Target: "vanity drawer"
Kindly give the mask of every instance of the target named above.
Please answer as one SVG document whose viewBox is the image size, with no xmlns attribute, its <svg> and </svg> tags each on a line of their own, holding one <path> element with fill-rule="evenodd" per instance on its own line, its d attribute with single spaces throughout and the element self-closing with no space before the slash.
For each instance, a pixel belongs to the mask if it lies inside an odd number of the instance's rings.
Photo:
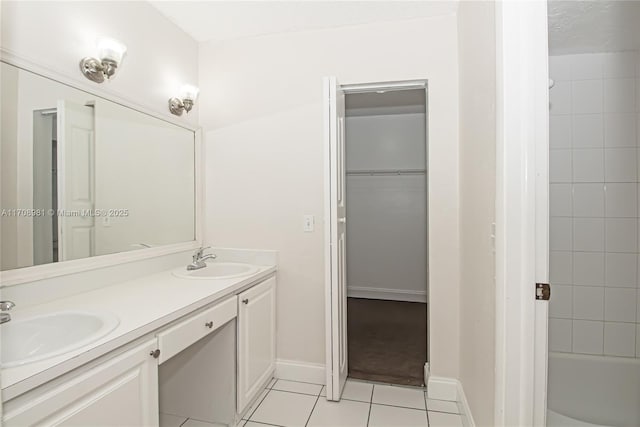
<svg viewBox="0 0 640 427">
<path fill-rule="evenodd" d="M 237 296 L 233 296 L 228 299 L 165 330 L 157 334 L 160 352 L 159 359 L 160 364 L 167 360 L 215 330 L 237 316 Z"/>
</svg>

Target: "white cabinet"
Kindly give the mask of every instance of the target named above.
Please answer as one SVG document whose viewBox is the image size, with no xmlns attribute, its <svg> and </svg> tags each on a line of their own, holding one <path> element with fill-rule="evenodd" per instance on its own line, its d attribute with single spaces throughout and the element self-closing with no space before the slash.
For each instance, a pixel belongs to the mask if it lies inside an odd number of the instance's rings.
<svg viewBox="0 0 640 427">
<path fill-rule="evenodd" d="M 62 377 L 63 381 L 59 381 L 52 385 L 45 385 L 8 402 L 4 409 L 3 425 L 7 427 L 40 425 L 67 426 L 157 426 L 159 422 L 158 399 L 158 361 L 151 354 L 157 347 L 155 338 L 80 373 L 72 372 Z"/>
<path fill-rule="evenodd" d="M 215 331 L 230 320 L 236 317 L 237 313 L 237 298 L 234 294 L 234 296 L 187 319 L 180 322 L 166 330 L 158 333 L 158 347 L 161 351 L 159 358 L 159 363 L 161 364 L 188 347 L 209 334 Z"/>
<path fill-rule="evenodd" d="M 237 392 L 237 405 L 238 413 L 242 414 L 246 407 L 261 390 L 265 382 L 272 377 L 275 369 L 276 345 L 276 321 L 275 317 L 276 285 L 276 278 L 272 277 L 252 287 L 238 295 L 238 369 Z"/>
</svg>

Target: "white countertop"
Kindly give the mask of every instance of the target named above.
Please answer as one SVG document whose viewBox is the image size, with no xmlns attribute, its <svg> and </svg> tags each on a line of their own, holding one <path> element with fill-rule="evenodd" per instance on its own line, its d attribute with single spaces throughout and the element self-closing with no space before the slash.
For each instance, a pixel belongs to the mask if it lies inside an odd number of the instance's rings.
<svg viewBox="0 0 640 427">
<path fill-rule="evenodd" d="M 110 333 L 88 345 L 62 355 L 39 361 L 1 370 L 2 401 L 6 401 L 107 353 L 152 332 L 189 313 L 222 298 L 235 294 L 239 290 L 248 285 L 271 275 L 276 271 L 276 266 L 259 266 L 258 272 L 249 276 L 225 279 L 199 280 L 175 277 L 169 270 L 43 304 L 12 312 L 12 318 L 16 320 L 33 316 L 67 310 L 110 312 L 120 319 L 119 325 Z"/>
</svg>

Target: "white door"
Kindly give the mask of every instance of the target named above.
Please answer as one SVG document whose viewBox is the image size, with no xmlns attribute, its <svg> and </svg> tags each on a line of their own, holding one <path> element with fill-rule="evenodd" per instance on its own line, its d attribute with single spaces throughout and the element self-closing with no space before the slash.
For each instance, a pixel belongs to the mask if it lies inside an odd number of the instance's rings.
<svg viewBox="0 0 640 427">
<path fill-rule="evenodd" d="M 95 204 L 94 183 L 94 153 L 95 149 L 94 120 L 94 112 L 93 107 L 74 103 L 62 99 L 58 104 L 57 126 L 58 130 L 58 210 L 63 213 L 58 218 L 58 252 L 60 261 L 84 258 L 94 255 L 94 217 L 86 211 L 94 209 Z"/>
<path fill-rule="evenodd" d="M 267 381 L 272 378 L 275 370 L 276 344 L 275 298 L 276 286 L 276 278 L 272 277 L 238 295 L 238 370 L 237 393 L 237 409 L 239 414 L 243 413 L 247 406 L 263 389 Z"/>
<path fill-rule="evenodd" d="M 7 427 L 20 426 L 159 426 L 158 387 L 158 361 L 150 353 L 158 347 L 155 338 L 135 348 L 111 359 L 79 375 L 70 372 L 68 380 L 53 388 L 36 389 L 5 404 L 2 424 Z"/>
<path fill-rule="evenodd" d="M 327 400 L 339 401 L 347 377 L 348 369 L 347 346 L 347 303 L 346 280 L 346 217 L 345 184 L 345 96 L 334 77 L 324 78 L 325 154 L 326 161 L 325 172 L 329 176 L 324 180 L 330 187 L 325 192 L 326 196 L 325 205 L 325 275 L 327 294 L 326 305 L 327 365 L 326 374 Z"/>
</svg>

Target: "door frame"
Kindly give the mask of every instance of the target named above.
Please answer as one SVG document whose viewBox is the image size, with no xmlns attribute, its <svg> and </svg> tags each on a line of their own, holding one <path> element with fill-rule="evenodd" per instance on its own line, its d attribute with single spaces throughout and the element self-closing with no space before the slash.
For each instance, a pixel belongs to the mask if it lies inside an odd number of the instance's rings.
<svg viewBox="0 0 640 427">
<path fill-rule="evenodd" d="M 497 79 L 496 203 L 496 314 L 495 395 L 495 426 L 545 426 L 546 422 L 548 339 L 548 301 L 535 301 L 535 282 L 548 283 L 548 89 L 548 35 L 546 2 L 507 2 L 496 2 L 496 75 Z"/>
<path fill-rule="evenodd" d="M 330 125 L 329 114 L 329 100 L 325 93 L 323 101 L 324 120 L 323 124 L 324 136 L 323 146 L 324 166 L 324 257 L 325 307 L 325 330 L 326 342 L 325 346 L 326 400 L 339 401 L 341 396 L 334 396 L 333 389 L 332 361 L 333 347 L 339 345 L 333 342 L 332 327 L 332 298 L 331 291 L 332 287 L 333 267 L 331 261 L 332 256 L 331 241 L 331 226 L 332 222 L 331 205 L 332 196 L 331 191 L 330 150 L 329 129 Z M 346 95 L 356 93 L 383 91 L 414 90 L 425 90 L 425 110 L 426 124 L 425 139 L 427 172 L 426 176 L 427 206 L 427 236 L 429 236 L 429 209 L 428 202 L 429 180 L 428 174 L 429 170 L 429 140 L 428 123 L 429 119 L 428 108 L 428 79 L 420 79 L 416 80 L 396 81 L 347 84 L 342 84 L 338 86 Z M 427 363 L 425 367 L 425 376 L 428 372 L 429 348 L 429 333 L 430 323 L 427 319 Z M 429 291 L 429 269 L 427 265 L 427 318 L 429 314 L 428 306 L 430 299 L 428 295 Z M 429 243 L 427 238 L 427 262 L 428 264 Z"/>
</svg>

